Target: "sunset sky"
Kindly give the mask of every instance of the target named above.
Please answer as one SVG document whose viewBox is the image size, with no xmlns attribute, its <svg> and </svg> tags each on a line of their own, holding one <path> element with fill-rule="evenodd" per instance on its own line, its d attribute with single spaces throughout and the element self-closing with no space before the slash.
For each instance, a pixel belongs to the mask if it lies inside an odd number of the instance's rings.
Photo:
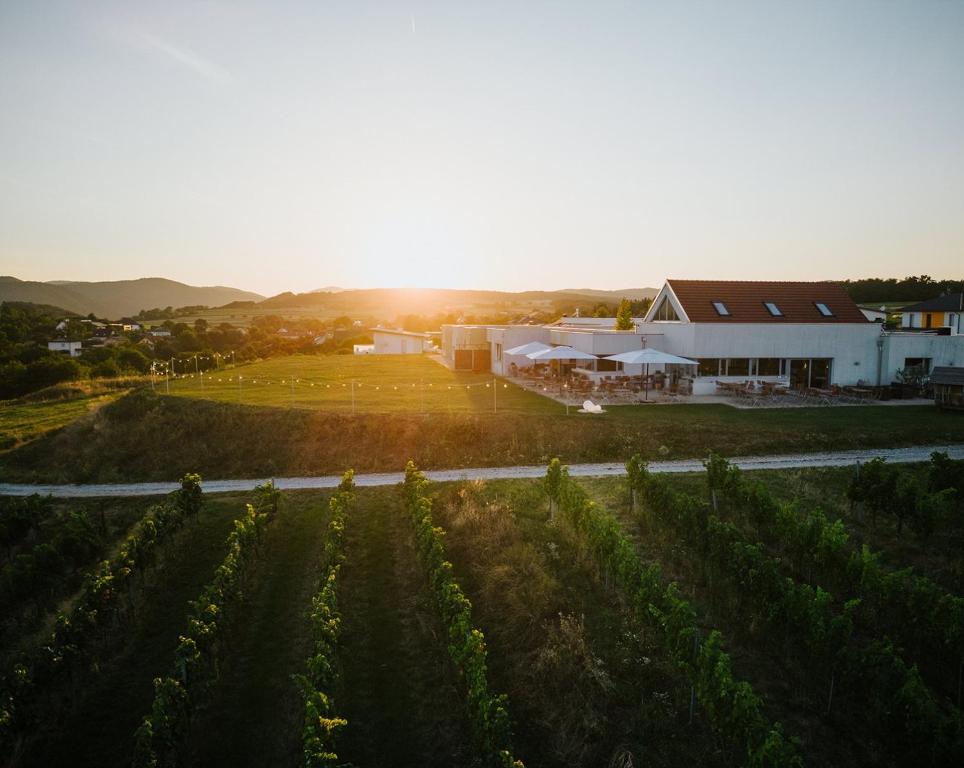
<svg viewBox="0 0 964 768">
<path fill-rule="evenodd" d="M 918 274 L 964 278 L 964 2 L 559 2 L 12 2 L 0 0 L 0 272 L 24 279 L 98 280 L 160 275 L 195 284 L 228 284 L 266 294 L 323 287 L 427 286 L 507 289 L 658 286 L 664 278 L 815 279 Z"/>
</svg>

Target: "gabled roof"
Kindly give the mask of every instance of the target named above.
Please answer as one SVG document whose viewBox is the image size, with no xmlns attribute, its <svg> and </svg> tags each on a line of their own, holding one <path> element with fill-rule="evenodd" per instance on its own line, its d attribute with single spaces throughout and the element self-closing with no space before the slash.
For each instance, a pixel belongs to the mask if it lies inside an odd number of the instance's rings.
<svg viewBox="0 0 964 768">
<path fill-rule="evenodd" d="M 691 322 L 768 323 L 860 323 L 865 324 L 869 322 L 840 284 L 829 282 L 740 281 L 683 280 L 672 279 L 667 282 Z M 781 314 L 776 316 L 767 308 L 766 303 L 775 304 Z M 818 303 L 826 306 L 831 314 L 827 316 L 818 309 Z M 721 314 L 715 304 L 722 304 L 727 314 Z"/>
<path fill-rule="evenodd" d="M 934 368 L 929 377 L 932 384 L 951 385 L 959 385 L 964 386 L 964 367 L 939 367 Z"/>
<path fill-rule="evenodd" d="M 904 312 L 912 312 L 925 311 L 952 312 L 960 310 L 962 306 L 962 293 L 954 293 L 952 294 L 947 294 L 904 307 L 899 311 Z"/>
</svg>

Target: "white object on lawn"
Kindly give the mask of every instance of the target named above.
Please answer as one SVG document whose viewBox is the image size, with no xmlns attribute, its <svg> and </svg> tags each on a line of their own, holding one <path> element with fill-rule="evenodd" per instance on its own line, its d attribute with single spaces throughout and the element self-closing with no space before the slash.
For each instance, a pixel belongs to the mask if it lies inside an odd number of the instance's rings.
<svg viewBox="0 0 964 768">
<path fill-rule="evenodd" d="M 601 405 L 595 404 L 590 400 L 586 400 L 583 404 L 583 408 L 578 410 L 581 413 L 586 413 L 599 414 L 605 412 Z"/>
</svg>

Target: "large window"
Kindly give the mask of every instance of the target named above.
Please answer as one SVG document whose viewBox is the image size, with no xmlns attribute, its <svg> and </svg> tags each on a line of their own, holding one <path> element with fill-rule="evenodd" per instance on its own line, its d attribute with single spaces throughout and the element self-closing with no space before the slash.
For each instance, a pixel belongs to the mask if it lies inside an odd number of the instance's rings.
<svg viewBox="0 0 964 768">
<path fill-rule="evenodd" d="M 739 358 L 737 359 L 728 359 L 727 364 L 726 375 L 731 376 L 750 376 L 750 360 L 746 358 Z"/>
<path fill-rule="evenodd" d="M 779 376 L 781 373 L 781 360 L 778 358 L 760 358 L 757 362 L 757 368 L 756 375 L 763 376 Z"/>
<path fill-rule="evenodd" d="M 698 360 L 699 363 L 698 376 L 720 376 L 720 359 L 716 358 L 704 358 Z"/>
<path fill-rule="evenodd" d="M 810 387 L 824 389 L 828 387 L 830 382 L 832 359 L 794 359 L 789 361 L 789 374 L 791 386 L 795 388 L 805 388 Z"/>
<path fill-rule="evenodd" d="M 905 358 L 904 363 L 904 370 L 913 369 L 924 375 L 929 374 L 931 366 L 931 358 Z"/>
<path fill-rule="evenodd" d="M 679 317 L 674 307 L 667 297 L 664 296 L 654 316 L 654 320 L 659 321 L 679 321 Z"/>
</svg>

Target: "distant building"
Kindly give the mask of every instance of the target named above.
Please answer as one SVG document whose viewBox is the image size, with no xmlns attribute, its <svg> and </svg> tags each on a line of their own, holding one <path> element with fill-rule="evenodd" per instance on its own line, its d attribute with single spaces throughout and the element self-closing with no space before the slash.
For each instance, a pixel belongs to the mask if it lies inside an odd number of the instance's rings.
<svg viewBox="0 0 964 768">
<path fill-rule="evenodd" d="M 49 350 L 73 357 L 80 357 L 82 350 L 82 341 L 52 340 L 47 345 Z"/>
<path fill-rule="evenodd" d="M 886 322 L 888 315 L 885 309 L 875 309 L 860 307 L 860 310 L 867 320 L 873 322 L 882 323 Z"/>
<path fill-rule="evenodd" d="M 383 328 L 375 328 L 371 330 L 373 337 L 374 354 L 420 354 L 432 348 L 431 334 Z"/>
<path fill-rule="evenodd" d="M 170 337 L 171 333 L 168 329 L 156 328 L 149 331 L 149 335 L 155 338 L 163 338 Z"/>
<path fill-rule="evenodd" d="M 943 328 L 949 328 L 949 334 L 958 335 L 964 333 L 964 293 L 954 293 L 941 296 L 911 305 L 903 307 L 901 311 L 901 328 L 906 329 L 924 329 L 937 330 Z"/>
</svg>

